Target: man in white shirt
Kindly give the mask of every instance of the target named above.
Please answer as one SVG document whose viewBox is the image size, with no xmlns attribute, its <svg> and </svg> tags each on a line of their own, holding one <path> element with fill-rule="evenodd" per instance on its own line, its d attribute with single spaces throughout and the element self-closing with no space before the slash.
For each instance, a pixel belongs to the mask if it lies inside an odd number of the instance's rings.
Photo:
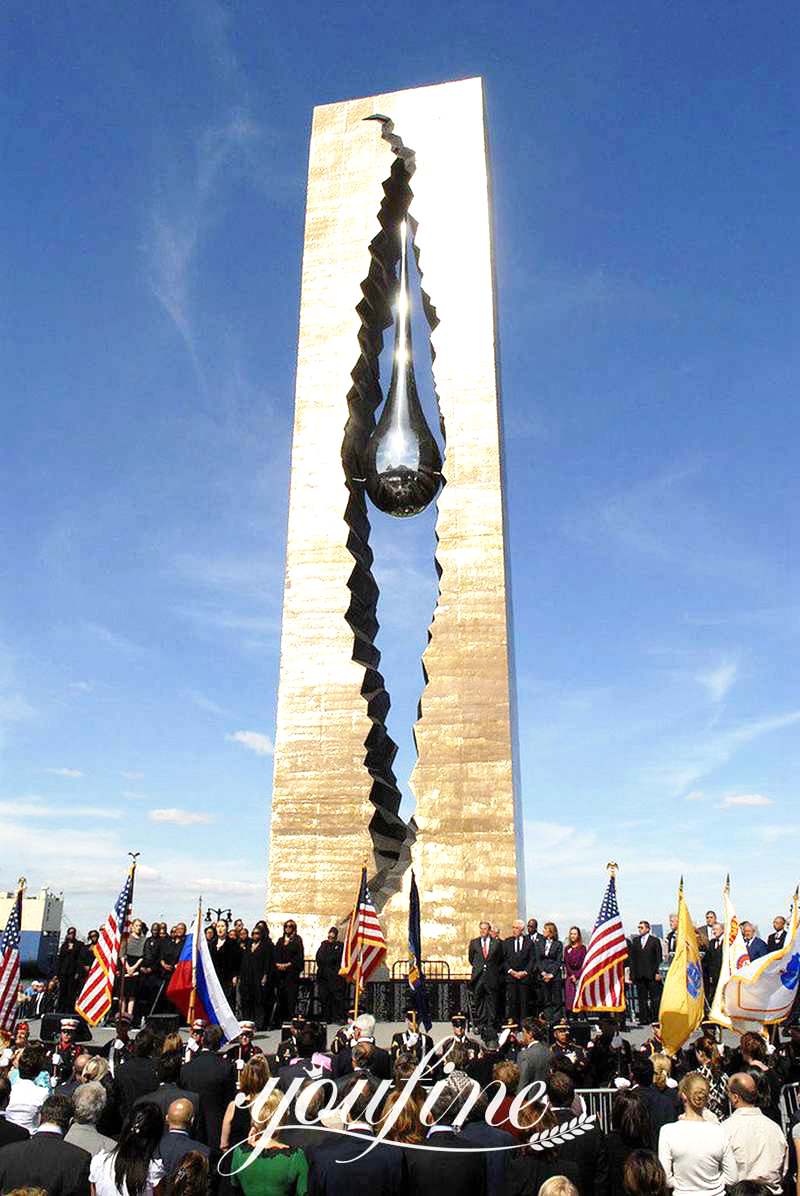
<svg viewBox="0 0 800 1196">
<path fill-rule="evenodd" d="M 723 1129 L 736 1159 L 739 1180 L 751 1180 L 761 1183 L 778 1196 L 783 1190 L 783 1179 L 788 1165 L 788 1148 L 785 1136 L 778 1125 L 763 1114 L 757 1106 L 757 1084 L 748 1073 L 735 1073 L 728 1082 L 728 1093 L 733 1112 L 723 1123 Z"/>
<path fill-rule="evenodd" d="M 31 1132 L 38 1127 L 40 1108 L 49 1095 L 49 1091 L 33 1082 L 43 1069 L 44 1061 L 41 1051 L 36 1047 L 27 1045 L 20 1055 L 18 1065 L 19 1077 L 12 1085 L 8 1104 L 5 1115 L 7 1121 L 17 1125 Z"/>
</svg>

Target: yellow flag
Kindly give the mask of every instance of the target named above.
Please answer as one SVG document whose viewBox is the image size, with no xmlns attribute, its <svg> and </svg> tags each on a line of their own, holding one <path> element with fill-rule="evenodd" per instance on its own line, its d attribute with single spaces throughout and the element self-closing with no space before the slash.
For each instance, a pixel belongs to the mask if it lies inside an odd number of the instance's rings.
<svg viewBox="0 0 800 1196">
<path fill-rule="evenodd" d="M 681 878 L 678 899 L 678 924 L 675 943 L 675 954 L 664 983 L 660 1007 L 661 1036 L 667 1052 L 674 1057 L 702 1021 L 704 1010 L 704 997 L 703 980 L 697 936 L 683 894 L 683 879 Z"/>
</svg>

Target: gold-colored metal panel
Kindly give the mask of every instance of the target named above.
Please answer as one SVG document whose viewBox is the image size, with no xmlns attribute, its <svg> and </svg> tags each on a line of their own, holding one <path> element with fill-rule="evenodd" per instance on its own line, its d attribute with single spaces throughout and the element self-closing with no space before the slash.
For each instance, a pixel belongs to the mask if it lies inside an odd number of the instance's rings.
<svg viewBox="0 0 800 1196">
<path fill-rule="evenodd" d="M 271 922 L 294 916 L 310 953 L 330 923 L 345 916 L 352 902 L 362 858 L 372 859 L 370 777 L 363 764 L 370 721 L 361 691 L 365 669 L 352 660 L 353 633 L 345 620 L 354 560 L 347 547 L 346 489 L 341 450 L 361 322 L 357 312 L 392 152 L 377 123 L 363 121 L 375 112 L 386 115 L 417 161 L 411 184 L 423 283 L 441 321 L 433 333 L 435 382 L 446 429 L 445 487 L 439 498 L 437 526 L 441 592 L 424 661 L 429 679 L 416 729 L 419 757 L 413 776 L 418 834 L 411 851 L 422 901 L 424 954 L 463 970 L 466 944 L 483 914 L 507 927 L 518 911 L 522 864 L 520 819 L 515 790 L 513 717 L 507 603 L 501 456 L 499 435 L 489 193 L 481 80 L 468 80 L 322 106 L 314 111 L 309 164 L 270 847 L 268 912 Z M 406 956 L 408 871 L 382 913 L 391 960 Z"/>
</svg>

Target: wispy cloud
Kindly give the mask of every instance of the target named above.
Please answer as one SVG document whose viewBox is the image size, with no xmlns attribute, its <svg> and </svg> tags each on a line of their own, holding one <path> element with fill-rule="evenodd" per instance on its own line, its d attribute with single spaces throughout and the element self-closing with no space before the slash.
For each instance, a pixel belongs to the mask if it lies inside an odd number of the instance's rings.
<svg viewBox="0 0 800 1196">
<path fill-rule="evenodd" d="M 222 121 L 209 125 L 198 137 L 194 150 L 195 169 L 176 194 L 169 196 L 162 194 L 152 207 L 145 247 L 148 279 L 153 293 L 169 316 L 184 342 L 201 388 L 206 391 L 206 373 L 199 349 L 192 308 L 192 277 L 196 256 L 218 213 L 214 202 L 215 192 L 230 163 L 261 136 L 260 126 L 243 110 L 235 107 Z"/>
<path fill-rule="evenodd" d="M 214 819 L 211 814 L 183 809 L 174 808 L 160 808 L 149 810 L 148 817 L 152 822 L 174 824 L 180 826 L 188 826 L 211 823 Z"/>
<path fill-rule="evenodd" d="M 225 737 L 230 741 L 238 743 L 257 754 L 263 756 L 273 755 L 274 747 L 272 741 L 267 735 L 254 731 L 242 730 L 231 733 Z"/>
<path fill-rule="evenodd" d="M 144 774 L 142 771 L 126 770 L 121 773 L 121 775 L 124 779 L 130 781 L 138 781 L 144 779 Z"/>
<path fill-rule="evenodd" d="M 70 779 L 76 779 L 84 777 L 83 771 L 77 769 L 66 767 L 53 767 L 43 770 L 52 775 Z"/>
<path fill-rule="evenodd" d="M 206 713 L 220 717 L 229 717 L 230 712 L 214 701 L 203 694 L 195 691 L 190 691 L 188 696 L 193 705 Z"/>
<path fill-rule="evenodd" d="M 94 688 L 93 683 L 82 680 L 70 682 L 67 687 L 74 692 L 83 693 L 90 693 Z"/>
<path fill-rule="evenodd" d="M 37 818 L 94 818 L 108 820 L 120 820 L 124 812 L 106 806 L 63 804 L 52 804 L 34 796 L 24 796 L 13 800 L 0 801 L 0 815 L 11 817 Z"/>
<path fill-rule="evenodd" d="M 146 651 L 143 647 L 119 632 L 115 631 L 103 624 L 92 621 L 83 621 L 83 627 L 84 631 L 103 644 L 130 655 L 138 655 Z"/>
<path fill-rule="evenodd" d="M 731 807 L 761 807 L 768 806 L 773 804 L 772 799 L 762 794 L 754 793 L 744 794 L 729 794 L 724 796 L 720 804 L 722 808 Z"/>
<path fill-rule="evenodd" d="M 736 682 L 738 671 L 738 664 L 733 661 L 723 661 L 716 667 L 710 670 L 698 673 L 695 679 L 708 693 L 713 702 L 721 702 L 729 692 Z"/>
<path fill-rule="evenodd" d="M 702 791 L 694 790 L 684 795 L 684 800 L 691 802 L 703 801 L 705 799 L 705 795 Z"/>
</svg>

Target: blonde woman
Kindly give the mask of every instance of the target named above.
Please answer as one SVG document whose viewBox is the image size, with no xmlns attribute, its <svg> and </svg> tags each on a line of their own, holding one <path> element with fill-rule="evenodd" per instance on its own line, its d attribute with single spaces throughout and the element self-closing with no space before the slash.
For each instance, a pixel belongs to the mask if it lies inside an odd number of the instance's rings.
<svg viewBox="0 0 800 1196">
<path fill-rule="evenodd" d="M 691 1072 L 681 1080 L 678 1090 L 684 1113 L 677 1122 L 663 1126 L 659 1135 L 658 1156 L 667 1176 L 668 1185 L 677 1196 L 724 1196 L 726 1186 L 735 1183 L 738 1178 L 738 1168 L 732 1149 L 721 1126 L 714 1120 L 709 1120 L 705 1117 L 709 1093 L 709 1082 L 697 1072 Z"/>
<path fill-rule="evenodd" d="M 237 1145 L 233 1153 L 231 1170 L 236 1174 L 236 1186 L 247 1196 L 263 1196 L 268 1193 L 272 1196 L 305 1196 L 308 1188 L 308 1164 L 303 1150 L 286 1145 L 281 1139 L 280 1129 L 275 1130 L 267 1142 L 263 1140 L 266 1128 L 282 1102 L 284 1094 L 274 1090 L 267 1098 L 259 1112 L 259 1121 L 253 1121 L 249 1141 L 243 1145 Z M 259 1156 L 250 1158 L 256 1141 L 261 1149 Z"/>
</svg>

